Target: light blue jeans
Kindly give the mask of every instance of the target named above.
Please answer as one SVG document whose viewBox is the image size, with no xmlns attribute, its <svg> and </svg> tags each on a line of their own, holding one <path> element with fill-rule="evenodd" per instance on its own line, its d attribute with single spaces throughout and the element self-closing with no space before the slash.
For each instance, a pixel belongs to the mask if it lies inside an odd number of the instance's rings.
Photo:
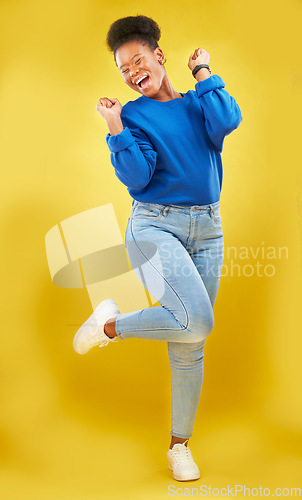
<svg viewBox="0 0 302 500">
<path fill-rule="evenodd" d="M 213 307 L 218 291 L 223 262 L 224 240 L 220 212 L 220 201 L 208 205 L 182 206 L 140 202 L 133 200 L 132 211 L 127 225 L 125 242 L 130 263 L 139 280 L 150 293 L 161 305 L 118 315 L 116 319 L 116 332 L 119 339 L 136 338 L 159 340 L 167 342 L 171 373 L 172 417 L 171 435 L 182 438 L 191 438 L 201 391 L 203 376 L 203 352 L 205 340 L 212 331 L 214 324 Z"/>
</svg>

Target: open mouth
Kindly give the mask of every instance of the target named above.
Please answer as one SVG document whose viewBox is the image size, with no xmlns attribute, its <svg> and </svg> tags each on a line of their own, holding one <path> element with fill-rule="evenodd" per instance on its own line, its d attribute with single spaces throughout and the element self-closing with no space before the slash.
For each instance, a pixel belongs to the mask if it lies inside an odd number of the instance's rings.
<svg viewBox="0 0 302 500">
<path fill-rule="evenodd" d="M 150 80 L 149 76 L 147 76 L 143 78 L 138 84 L 139 87 L 143 90 L 147 88 L 150 82 Z"/>
</svg>

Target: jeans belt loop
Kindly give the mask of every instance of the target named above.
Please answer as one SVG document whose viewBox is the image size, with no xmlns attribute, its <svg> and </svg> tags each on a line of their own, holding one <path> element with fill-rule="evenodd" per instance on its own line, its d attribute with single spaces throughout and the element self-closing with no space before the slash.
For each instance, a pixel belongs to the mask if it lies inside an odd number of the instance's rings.
<svg viewBox="0 0 302 500">
<path fill-rule="evenodd" d="M 162 214 L 163 212 L 163 216 L 166 216 L 168 211 L 170 207 L 168 204 L 166 207 L 164 207 Z"/>
</svg>

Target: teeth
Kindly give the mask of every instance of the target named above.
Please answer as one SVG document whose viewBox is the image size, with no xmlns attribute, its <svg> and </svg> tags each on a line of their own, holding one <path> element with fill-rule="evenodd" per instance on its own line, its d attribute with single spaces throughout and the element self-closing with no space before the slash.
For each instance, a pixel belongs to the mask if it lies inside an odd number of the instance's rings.
<svg viewBox="0 0 302 500">
<path fill-rule="evenodd" d="M 137 86 L 144 78 L 146 78 L 147 75 L 145 75 L 141 77 L 136 83 Z"/>
</svg>

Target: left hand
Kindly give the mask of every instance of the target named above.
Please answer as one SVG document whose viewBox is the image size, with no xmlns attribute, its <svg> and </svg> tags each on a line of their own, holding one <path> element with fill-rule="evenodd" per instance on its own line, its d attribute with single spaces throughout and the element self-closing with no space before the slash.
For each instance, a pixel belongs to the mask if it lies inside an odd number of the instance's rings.
<svg viewBox="0 0 302 500">
<path fill-rule="evenodd" d="M 189 69 L 192 71 L 195 67 L 196 66 L 200 64 L 209 64 L 209 58 L 210 58 L 209 54 L 206 50 L 201 48 L 197 48 L 190 56 L 188 64 Z"/>
</svg>

